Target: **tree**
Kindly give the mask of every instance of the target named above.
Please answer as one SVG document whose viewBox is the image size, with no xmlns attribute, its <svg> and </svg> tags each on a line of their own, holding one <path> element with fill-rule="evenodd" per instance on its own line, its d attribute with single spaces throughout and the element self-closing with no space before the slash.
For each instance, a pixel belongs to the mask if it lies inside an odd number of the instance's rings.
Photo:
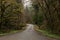
<svg viewBox="0 0 60 40">
<path fill-rule="evenodd" d="M 35 0 L 35 3 L 37 3 L 39 5 L 40 11 L 42 11 L 43 16 L 42 14 L 43 17 L 41 18 L 45 18 L 43 20 L 44 23 L 42 25 L 46 24 L 44 25 L 46 26 L 42 27 L 48 30 L 53 33 L 60 34 L 60 24 L 59 26 L 60 22 L 60 15 L 59 17 L 60 13 L 59 9 L 60 5 L 59 7 L 60 3 L 60 1 L 58 0 Z M 33 4 L 34 4 L 34 3 L 33 2 Z M 35 7 L 35 6 L 34 5 L 34 7 Z M 35 8 L 35 10 L 36 10 L 36 9 Z M 38 16 L 39 16 L 39 15 L 38 14 Z M 41 26 L 40 25 L 40 27 L 41 27 Z M 33 1 L 34 1 L 34 0 L 33 0 Z"/>
<path fill-rule="evenodd" d="M 23 7 L 22 2 L 18 3 L 16 1 L 12 2 L 9 1 L 11 0 L 7 1 L 9 0 L 5 1 L 7 0 L 1 0 L 0 5 L 0 10 L 1 8 L 0 15 L 1 15 L 0 18 L 1 22 L 0 20 L 0 31 L 3 32 L 9 32 L 11 30 L 18 30 L 23 29 L 21 28 L 25 26 L 25 24 L 23 20 L 23 14 L 24 16 L 23 11 Z"/>
</svg>

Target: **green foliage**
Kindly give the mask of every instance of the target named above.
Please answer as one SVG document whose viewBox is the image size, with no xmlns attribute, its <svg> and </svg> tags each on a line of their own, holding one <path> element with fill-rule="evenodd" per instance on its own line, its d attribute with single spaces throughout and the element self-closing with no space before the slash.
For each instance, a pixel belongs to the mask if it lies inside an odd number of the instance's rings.
<svg viewBox="0 0 60 40">
<path fill-rule="evenodd" d="M 43 16 L 42 12 L 39 7 L 38 4 L 33 4 L 33 6 L 35 13 L 33 17 L 34 24 L 41 25 L 42 25 L 43 21 Z"/>
<path fill-rule="evenodd" d="M 22 23 L 22 15 L 23 15 L 23 9 L 22 8 L 23 6 L 22 6 L 22 3 L 17 3 L 17 2 L 13 3 L 3 0 L 0 2 L 1 5 L 0 6 L 1 8 L 0 8 L 1 10 L 0 10 L 0 32 L 3 32 L 4 33 L 4 32 L 9 32 L 10 30 L 18 30 L 18 29 L 22 29 L 22 26 L 25 26 L 25 24 L 24 23 Z M 22 23 L 22 24 L 21 23 Z M 21 24 L 21 25 L 20 25 Z M 23 25 L 24 24 L 24 25 Z"/>
<path fill-rule="evenodd" d="M 49 30 L 51 33 L 60 34 L 60 1 L 59 0 L 36 0 L 35 3 L 33 3 L 33 5 L 35 9 L 35 13 L 36 15 L 34 16 L 34 20 L 37 20 L 33 22 L 36 22 L 37 24 L 40 24 L 41 21 L 43 22 L 42 25 L 45 25 L 43 28 L 45 28 L 45 30 Z M 37 6 L 39 6 L 40 9 L 39 9 L 39 11 L 37 11 L 37 8 L 35 4 L 37 4 Z M 41 15 L 38 15 L 39 11 L 42 12 L 42 16 Z M 38 21 L 38 18 L 40 21 Z M 35 5 L 35 6 L 34 5 Z M 41 13 L 40 13 L 41 14 Z M 41 20 L 42 19 L 42 20 Z"/>
</svg>

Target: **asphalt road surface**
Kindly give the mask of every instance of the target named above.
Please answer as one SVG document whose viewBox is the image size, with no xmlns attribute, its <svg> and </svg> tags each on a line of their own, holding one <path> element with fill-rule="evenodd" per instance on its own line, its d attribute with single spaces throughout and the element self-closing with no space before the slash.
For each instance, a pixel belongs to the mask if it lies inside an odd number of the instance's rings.
<svg viewBox="0 0 60 40">
<path fill-rule="evenodd" d="M 34 31 L 33 27 L 35 27 L 31 24 L 29 24 L 28 23 L 27 28 L 25 31 L 13 34 L 0 37 L 0 40 L 57 40 L 59 39 L 55 39 L 44 36 L 40 34 L 35 31 Z"/>
</svg>

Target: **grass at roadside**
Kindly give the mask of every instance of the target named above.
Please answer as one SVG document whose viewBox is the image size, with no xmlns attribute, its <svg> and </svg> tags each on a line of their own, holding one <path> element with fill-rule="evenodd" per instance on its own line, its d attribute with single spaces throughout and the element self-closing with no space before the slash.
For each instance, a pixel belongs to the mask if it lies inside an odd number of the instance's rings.
<svg viewBox="0 0 60 40">
<path fill-rule="evenodd" d="M 5 33 L 1 33 L 0 36 L 0 37 L 3 36 L 11 34 L 13 34 L 24 31 L 26 28 L 27 27 L 23 27 L 23 29 L 21 30 L 12 30 L 9 32 Z"/>
<path fill-rule="evenodd" d="M 12 31 L 5 33 L 1 33 L 0 36 L 4 36 L 10 34 L 16 33 L 22 31 L 20 30 L 12 30 Z"/>
<path fill-rule="evenodd" d="M 38 32 L 40 32 L 44 35 L 50 37 L 60 39 L 60 35 L 54 34 L 51 33 L 45 30 L 41 30 L 36 27 L 34 29 Z"/>
</svg>

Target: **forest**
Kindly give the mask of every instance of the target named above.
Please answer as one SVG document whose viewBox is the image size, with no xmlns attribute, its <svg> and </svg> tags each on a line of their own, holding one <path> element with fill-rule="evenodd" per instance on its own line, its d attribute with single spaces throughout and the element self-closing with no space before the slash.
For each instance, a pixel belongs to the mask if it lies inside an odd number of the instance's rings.
<svg viewBox="0 0 60 40">
<path fill-rule="evenodd" d="M 33 6 L 35 10 L 35 14 L 34 19 L 35 24 L 37 24 L 38 25 L 40 29 L 47 30 L 48 30 L 53 33 L 58 34 L 60 34 L 60 9 L 59 11 L 60 7 L 60 1 L 58 0 L 35 0 L 37 1 L 33 0 Z M 39 10 L 39 11 L 38 12 L 38 10 Z"/>
<path fill-rule="evenodd" d="M 28 6 L 26 5 L 24 6 L 24 2 L 23 2 L 24 0 L 0 0 L 0 35 L 2 33 L 10 32 L 12 30 L 13 31 L 13 30 L 22 30 L 23 29 L 23 27 L 26 27 L 26 24 L 33 24 L 33 25 L 37 25 L 39 30 L 46 30 L 46 31 L 49 31 L 50 33 L 52 33 L 52 34 L 57 34 L 57 35 L 60 35 L 60 0 L 31 0 L 31 5 L 28 5 Z M 30 7 L 27 7 L 30 6 Z M 25 6 L 26 6 L 26 7 Z"/>
<path fill-rule="evenodd" d="M 23 29 L 21 28 L 25 26 L 25 24 L 23 20 L 23 14 L 24 16 L 23 11 L 23 9 L 24 11 L 23 6 L 21 1 L 9 0 L 0 0 L 0 33 L 3 32 L 4 33 L 5 32 L 9 32 L 11 30 L 16 30 Z"/>
</svg>

